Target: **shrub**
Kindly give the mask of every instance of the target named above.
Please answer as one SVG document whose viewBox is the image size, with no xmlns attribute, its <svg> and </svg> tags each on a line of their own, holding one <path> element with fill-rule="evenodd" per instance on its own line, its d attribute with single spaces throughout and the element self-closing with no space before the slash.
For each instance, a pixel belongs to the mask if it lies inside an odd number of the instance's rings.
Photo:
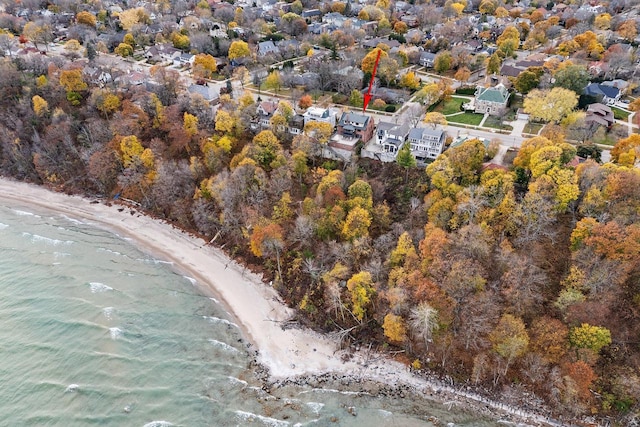
<svg viewBox="0 0 640 427">
<path fill-rule="evenodd" d="M 385 111 L 388 112 L 395 112 L 396 110 L 396 106 L 394 105 L 388 105 L 385 107 Z"/>
</svg>

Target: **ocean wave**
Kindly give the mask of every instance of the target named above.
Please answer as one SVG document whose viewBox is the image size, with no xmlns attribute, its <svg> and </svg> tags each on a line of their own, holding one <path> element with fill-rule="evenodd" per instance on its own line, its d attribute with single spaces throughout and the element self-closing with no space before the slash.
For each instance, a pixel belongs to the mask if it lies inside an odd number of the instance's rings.
<svg viewBox="0 0 640 427">
<path fill-rule="evenodd" d="M 196 279 L 192 278 L 193 277 L 185 276 L 183 275 L 182 277 L 189 281 L 191 284 L 195 286 L 197 283 Z"/>
<path fill-rule="evenodd" d="M 117 327 L 111 327 L 113 328 L 109 328 L 109 331 L 111 339 L 116 340 L 123 335 L 123 330 Z"/>
<path fill-rule="evenodd" d="M 2 223 L 0 223 L 0 230 L 5 229 L 9 227 L 9 225 Z"/>
<path fill-rule="evenodd" d="M 173 426 L 173 424 L 167 421 L 153 421 L 148 423 L 147 423 L 142 427 L 168 427 Z"/>
<path fill-rule="evenodd" d="M 113 290 L 113 288 L 109 286 L 99 282 L 90 282 L 89 285 L 92 293 L 101 293 Z"/>
<path fill-rule="evenodd" d="M 259 421 L 268 426 L 279 427 L 289 426 L 290 424 L 289 422 L 256 414 L 249 412 L 241 411 L 236 409 L 235 413 L 240 420 L 247 422 L 252 422 Z"/>
<path fill-rule="evenodd" d="M 335 389 L 325 388 L 312 388 L 314 389 L 301 391 L 299 394 L 304 394 L 316 392 L 321 393 L 336 393 L 346 395 L 367 395 L 371 394 L 366 392 L 350 391 L 343 391 Z"/>
<path fill-rule="evenodd" d="M 79 390 L 79 385 L 77 384 L 71 384 L 65 389 L 65 393 L 73 393 Z"/>
<path fill-rule="evenodd" d="M 13 211 L 16 215 L 21 216 L 31 216 L 40 217 L 39 215 L 35 215 L 34 213 L 26 211 L 15 209 L 13 209 Z"/>
<path fill-rule="evenodd" d="M 123 254 L 117 251 L 112 250 L 107 248 L 100 247 L 95 250 L 98 252 L 106 252 L 115 255 L 119 256 L 123 256 Z M 124 256 L 126 256 L 125 254 Z"/>
<path fill-rule="evenodd" d="M 102 313 L 106 319 L 111 320 L 114 312 L 116 312 L 115 311 L 114 307 L 106 307 L 102 309 Z"/>
<path fill-rule="evenodd" d="M 208 339 L 209 342 L 215 346 L 234 353 L 240 353 L 240 350 L 239 350 L 232 346 L 226 343 L 213 339 Z"/>
<path fill-rule="evenodd" d="M 210 300 L 217 304 L 220 304 L 219 300 L 217 300 L 217 299 L 213 297 L 209 297 Z"/>
<path fill-rule="evenodd" d="M 203 318 L 211 322 L 212 323 L 219 323 L 238 328 L 238 325 L 228 320 L 220 318 L 213 316 L 203 316 Z"/>
<path fill-rule="evenodd" d="M 238 378 L 231 376 L 227 376 L 227 379 L 228 377 L 230 383 L 237 384 L 241 384 L 245 386 L 248 385 L 247 381 L 242 380 Z"/>
<path fill-rule="evenodd" d="M 378 411 L 383 417 L 387 418 L 392 416 L 394 414 L 391 412 L 386 410 L 380 409 L 378 409 Z"/>
<path fill-rule="evenodd" d="M 36 234 L 32 234 L 27 232 L 22 232 L 22 236 L 26 237 L 30 237 L 33 243 L 40 242 L 55 246 L 62 245 L 69 245 L 74 243 L 74 241 L 66 240 L 62 240 L 54 239 L 42 236 Z"/>
<path fill-rule="evenodd" d="M 136 261 L 145 263 L 146 264 L 152 264 L 157 265 L 161 264 L 168 265 L 172 265 L 175 263 L 171 261 L 167 261 L 151 258 L 137 258 Z"/>
<path fill-rule="evenodd" d="M 66 216 L 68 215 L 61 214 L 60 216 L 66 220 L 72 223 L 80 225 L 81 224 L 85 224 L 85 223 L 77 219 Z"/>
<path fill-rule="evenodd" d="M 305 403 L 315 414 L 319 414 L 321 410 L 325 405 L 324 403 L 316 402 L 307 402 Z"/>
</svg>

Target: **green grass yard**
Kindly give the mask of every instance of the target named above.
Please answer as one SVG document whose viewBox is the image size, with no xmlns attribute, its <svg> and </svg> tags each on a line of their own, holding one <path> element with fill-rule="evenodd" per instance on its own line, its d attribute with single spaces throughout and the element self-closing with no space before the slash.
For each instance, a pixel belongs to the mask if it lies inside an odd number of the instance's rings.
<svg viewBox="0 0 640 427">
<path fill-rule="evenodd" d="M 475 113 L 465 112 L 465 113 L 453 116 L 448 117 L 446 118 L 449 123 L 458 123 L 476 126 L 478 126 L 482 120 L 484 114 L 479 114 Z"/>
<path fill-rule="evenodd" d="M 616 107 L 611 107 L 612 110 L 614 114 L 614 118 L 618 120 L 624 120 L 626 121 L 631 113 L 623 110 Z"/>
<path fill-rule="evenodd" d="M 452 97 L 445 101 L 441 101 L 433 106 L 429 108 L 429 111 L 439 112 L 446 116 L 452 114 L 461 112 L 461 105 L 468 100 L 461 98 L 456 98 Z"/>
</svg>

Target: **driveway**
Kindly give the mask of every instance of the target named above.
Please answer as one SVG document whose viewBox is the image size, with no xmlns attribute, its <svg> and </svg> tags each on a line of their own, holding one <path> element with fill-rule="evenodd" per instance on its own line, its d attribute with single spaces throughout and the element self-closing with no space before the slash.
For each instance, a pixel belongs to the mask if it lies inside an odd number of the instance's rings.
<svg viewBox="0 0 640 427">
<path fill-rule="evenodd" d="M 516 121 L 510 122 L 510 126 L 511 125 L 513 129 L 511 133 L 509 134 L 512 136 L 521 136 L 525 126 L 526 126 L 528 120 L 518 119 Z"/>
</svg>

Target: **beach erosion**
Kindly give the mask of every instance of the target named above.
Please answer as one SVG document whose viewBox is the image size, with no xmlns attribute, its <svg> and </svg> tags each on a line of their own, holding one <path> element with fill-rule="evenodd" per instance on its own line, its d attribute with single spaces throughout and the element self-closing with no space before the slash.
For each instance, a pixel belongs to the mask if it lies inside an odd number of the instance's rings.
<svg viewBox="0 0 640 427">
<path fill-rule="evenodd" d="M 494 401 L 451 385 L 434 377 L 414 375 L 407 366 L 380 354 L 374 354 L 368 350 L 350 351 L 341 350 L 337 341 L 328 336 L 300 327 L 284 327 L 294 314 L 292 309 L 285 306 L 274 289 L 260 277 L 228 257 L 224 252 L 200 238 L 185 232 L 169 223 L 145 215 L 132 207 L 113 203 L 109 200 L 99 200 L 57 193 L 38 186 L 0 178 L 0 198 L 26 206 L 37 207 L 59 214 L 82 220 L 94 226 L 108 230 L 128 240 L 141 250 L 158 259 L 170 261 L 179 272 L 191 278 L 200 292 L 220 303 L 229 313 L 240 327 L 256 356 L 256 361 L 263 369 L 266 383 L 273 387 L 296 385 L 318 387 L 340 385 L 343 389 L 372 394 L 421 397 L 504 420 L 525 421 L 527 425 L 563 425 L 540 413 Z"/>
</svg>

